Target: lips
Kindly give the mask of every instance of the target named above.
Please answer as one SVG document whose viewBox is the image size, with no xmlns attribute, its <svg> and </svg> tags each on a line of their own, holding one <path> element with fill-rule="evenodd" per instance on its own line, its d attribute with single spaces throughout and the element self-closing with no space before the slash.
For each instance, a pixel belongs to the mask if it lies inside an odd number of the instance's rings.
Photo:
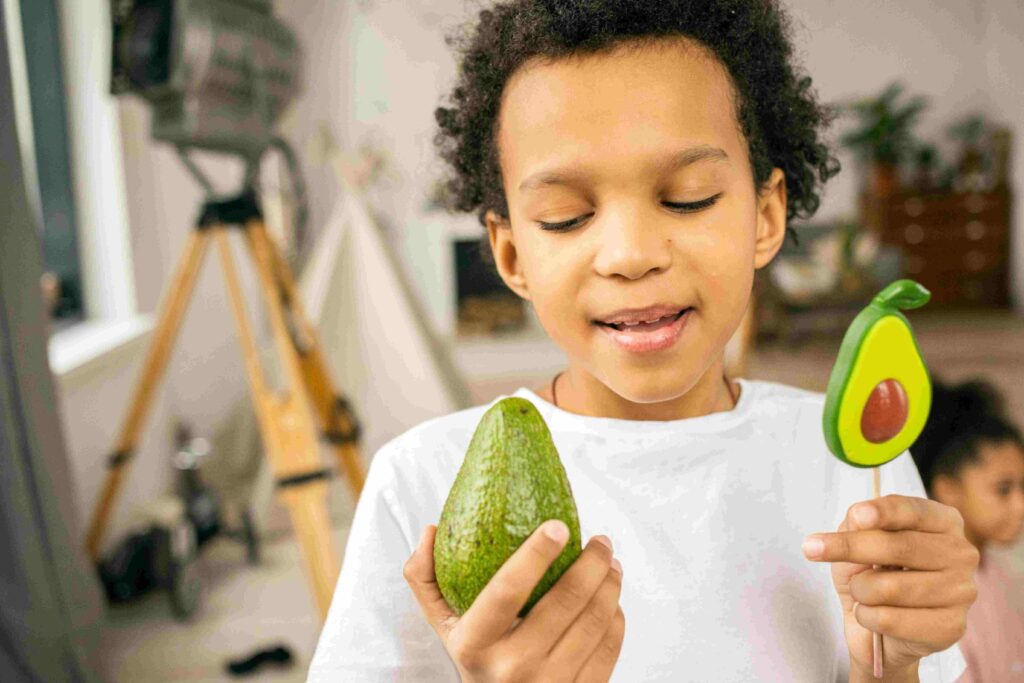
<svg viewBox="0 0 1024 683">
<path fill-rule="evenodd" d="M 686 308 L 673 314 L 662 316 L 652 322 L 624 323 L 608 323 L 595 321 L 595 326 L 617 348 L 630 354 L 647 354 L 666 351 L 674 347 L 682 338 L 684 330 L 688 327 L 694 308 Z"/>
</svg>

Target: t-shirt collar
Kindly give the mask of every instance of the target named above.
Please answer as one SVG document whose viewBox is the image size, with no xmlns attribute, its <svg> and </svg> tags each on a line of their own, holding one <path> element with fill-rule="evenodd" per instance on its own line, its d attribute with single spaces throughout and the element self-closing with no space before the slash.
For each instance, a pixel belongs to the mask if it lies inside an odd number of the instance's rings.
<svg viewBox="0 0 1024 683">
<path fill-rule="evenodd" d="M 757 386 L 755 382 L 737 378 L 741 391 L 736 405 L 732 410 L 717 412 L 702 416 L 673 420 L 635 420 L 581 415 L 567 411 L 542 398 L 529 388 L 521 387 L 512 395 L 530 400 L 538 409 L 551 429 L 609 434 L 636 435 L 652 435 L 660 433 L 701 433 L 718 432 L 737 425 L 747 420 L 752 412 Z"/>
</svg>

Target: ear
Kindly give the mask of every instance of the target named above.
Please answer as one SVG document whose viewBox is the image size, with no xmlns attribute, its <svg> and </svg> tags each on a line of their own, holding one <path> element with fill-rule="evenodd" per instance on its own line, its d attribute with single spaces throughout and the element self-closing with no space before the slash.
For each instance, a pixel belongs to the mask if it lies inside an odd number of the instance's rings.
<svg viewBox="0 0 1024 683">
<path fill-rule="evenodd" d="M 948 475 L 939 475 L 934 478 L 931 486 L 933 499 L 939 502 L 952 507 L 958 507 L 962 500 L 962 488 L 959 481 Z"/>
<path fill-rule="evenodd" d="M 780 249 L 786 237 L 786 194 L 785 177 L 782 169 L 774 168 L 769 178 L 758 193 L 757 202 L 757 220 L 754 263 L 757 270 L 769 264 Z"/>
<path fill-rule="evenodd" d="M 521 268 L 510 220 L 498 216 L 493 210 L 487 210 L 485 217 L 492 254 L 500 277 L 510 289 L 524 300 L 530 300 L 527 284 Z"/>
</svg>

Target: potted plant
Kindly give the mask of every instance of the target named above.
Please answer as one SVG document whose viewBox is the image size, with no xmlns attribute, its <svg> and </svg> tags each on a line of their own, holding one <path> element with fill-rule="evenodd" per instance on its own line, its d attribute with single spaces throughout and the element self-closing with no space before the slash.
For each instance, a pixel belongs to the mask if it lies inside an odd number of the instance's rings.
<svg viewBox="0 0 1024 683">
<path fill-rule="evenodd" d="M 868 188 L 874 195 L 886 195 L 894 192 L 898 185 L 897 169 L 917 147 L 912 131 L 927 103 L 926 97 L 903 98 L 904 88 L 900 82 L 892 82 L 877 96 L 860 99 L 841 108 L 856 116 L 858 125 L 840 138 L 841 144 L 850 149 L 868 166 L 869 172 Z"/>
<path fill-rule="evenodd" d="M 954 122 L 947 129 L 949 136 L 960 143 L 960 151 L 954 188 L 961 191 L 984 191 L 988 185 L 988 165 L 984 149 L 988 130 L 988 126 L 984 116 L 978 113 L 972 113 Z"/>
</svg>

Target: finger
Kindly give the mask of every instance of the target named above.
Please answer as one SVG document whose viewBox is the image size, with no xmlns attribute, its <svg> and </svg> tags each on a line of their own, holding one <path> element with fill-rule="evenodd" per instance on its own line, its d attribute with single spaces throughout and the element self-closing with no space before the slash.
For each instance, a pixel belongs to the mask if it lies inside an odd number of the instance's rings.
<svg viewBox="0 0 1024 683">
<path fill-rule="evenodd" d="M 472 649 L 480 649 L 491 646 L 507 632 L 534 589 L 550 566 L 561 553 L 568 538 L 568 529 L 562 520 L 549 520 L 542 524 L 520 545 L 491 578 L 462 617 L 460 623 L 460 632 L 465 638 L 465 646 Z M 559 530 L 565 535 L 557 539 L 550 536 L 547 532 Z M 521 630 L 525 623 L 515 630 Z"/>
<path fill-rule="evenodd" d="M 826 562 L 843 562 L 867 565 L 881 565 L 922 570 L 943 570 L 959 557 L 960 549 L 955 536 L 914 531 L 897 531 L 865 530 L 811 535 L 804 543 L 805 556 L 812 560 Z"/>
<path fill-rule="evenodd" d="M 966 618 L 963 610 L 956 608 L 904 608 L 855 604 L 853 612 L 854 618 L 865 628 L 872 632 L 922 645 L 932 652 L 945 649 L 960 639 L 966 630 Z"/>
<path fill-rule="evenodd" d="M 854 521 L 853 528 L 860 529 L 907 530 L 936 533 L 963 532 L 963 518 L 957 509 L 929 499 L 897 495 L 893 494 L 853 505 L 846 516 Z"/>
<path fill-rule="evenodd" d="M 580 683 L 605 682 L 609 680 L 616 664 L 619 656 L 624 638 L 625 626 L 625 617 L 620 607 L 599 645 L 584 664 L 579 673 L 574 680 Z"/>
<path fill-rule="evenodd" d="M 413 554 L 404 565 L 403 575 L 413 592 L 427 621 L 446 645 L 448 641 L 448 636 L 459 617 L 453 612 L 443 596 L 436 581 L 433 554 L 433 548 L 437 527 L 429 524 L 424 530 Z"/>
<path fill-rule="evenodd" d="M 581 554 L 552 587 L 536 604 L 522 625 L 509 638 L 509 646 L 516 651 L 529 651 L 539 655 L 547 655 L 558 641 L 591 601 L 608 576 L 613 553 L 611 548 L 599 541 L 608 537 L 596 537 L 591 539 Z"/>
<path fill-rule="evenodd" d="M 855 601 L 867 606 L 916 607 L 948 607 L 973 603 L 977 593 L 974 581 L 961 573 L 937 571 L 929 571 L 870 569 L 853 576 L 850 582 L 850 594 Z"/>
<path fill-rule="evenodd" d="M 548 657 L 556 672 L 565 672 L 567 678 L 571 678 L 572 673 L 579 663 L 587 661 L 599 645 L 617 613 L 622 581 L 622 575 L 617 571 L 610 569 L 604 581 L 594 596 L 553 647 Z M 555 677 L 562 680 L 560 676 Z"/>
</svg>

